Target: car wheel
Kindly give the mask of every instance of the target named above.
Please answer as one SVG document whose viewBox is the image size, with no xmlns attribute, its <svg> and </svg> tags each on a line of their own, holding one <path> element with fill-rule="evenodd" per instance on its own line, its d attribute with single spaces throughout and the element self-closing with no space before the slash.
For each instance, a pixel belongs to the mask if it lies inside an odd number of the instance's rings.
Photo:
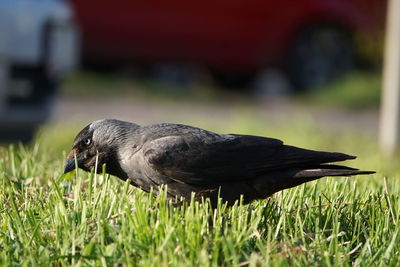
<svg viewBox="0 0 400 267">
<path fill-rule="evenodd" d="M 45 121 L 50 115 L 51 108 L 56 92 L 57 83 L 50 80 L 41 68 L 15 67 L 11 69 L 11 82 L 13 90 L 11 90 L 7 101 L 7 105 L 10 111 L 15 110 L 22 111 L 24 115 L 23 117 L 14 114 L 16 119 L 12 121 L 1 127 L 0 140 L 8 142 L 11 141 L 20 141 L 24 143 L 27 143 L 31 141 L 39 125 Z"/>
<path fill-rule="evenodd" d="M 217 85 L 218 86 L 222 88 L 228 89 L 241 90 L 246 90 L 250 88 L 253 81 L 254 81 L 255 77 L 255 73 L 241 73 L 227 72 L 219 70 L 211 70 L 211 74 L 212 78 Z"/>
<path fill-rule="evenodd" d="M 355 64 L 355 52 L 351 36 L 344 30 L 336 27 L 328 26 L 315 26 L 307 29 L 300 34 L 288 54 L 287 64 L 286 69 L 290 80 L 293 86 L 295 91 L 302 91 L 318 87 L 347 72 L 354 68 Z"/>
<path fill-rule="evenodd" d="M 24 126 L 15 126 L 17 127 L 6 125 L 0 125 L 2 127 L 2 131 L 0 133 L 0 139 L 2 143 L 15 142 L 20 142 L 24 144 L 27 144 L 31 142 L 35 134 L 37 128 L 38 127 L 34 125 Z"/>
<path fill-rule="evenodd" d="M 58 82 L 54 81 L 48 77 L 46 72 L 43 68 L 15 67 L 11 71 L 11 80 L 17 83 L 25 84 L 26 90 L 21 94 L 11 95 L 10 102 L 13 104 L 20 104 L 35 105 L 39 106 L 44 104 L 48 102 L 49 98 L 53 98 L 56 93 L 56 90 Z"/>
</svg>

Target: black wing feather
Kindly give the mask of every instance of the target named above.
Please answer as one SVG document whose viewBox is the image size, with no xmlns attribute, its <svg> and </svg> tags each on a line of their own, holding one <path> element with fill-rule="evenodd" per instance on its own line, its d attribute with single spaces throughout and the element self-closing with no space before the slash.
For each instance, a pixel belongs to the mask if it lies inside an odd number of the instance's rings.
<svg viewBox="0 0 400 267">
<path fill-rule="evenodd" d="M 261 176 L 267 172 L 290 168 L 303 168 L 316 166 L 325 163 L 354 159 L 356 157 L 340 153 L 315 151 L 284 145 L 282 141 L 275 139 L 263 137 L 246 135 L 222 135 L 218 138 L 206 141 L 191 135 L 185 135 L 183 136 L 169 136 L 157 139 L 148 143 L 144 149 L 145 158 L 150 166 L 159 173 L 176 181 L 189 184 L 210 184 L 222 182 L 246 180 L 255 178 Z"/>
</svg>

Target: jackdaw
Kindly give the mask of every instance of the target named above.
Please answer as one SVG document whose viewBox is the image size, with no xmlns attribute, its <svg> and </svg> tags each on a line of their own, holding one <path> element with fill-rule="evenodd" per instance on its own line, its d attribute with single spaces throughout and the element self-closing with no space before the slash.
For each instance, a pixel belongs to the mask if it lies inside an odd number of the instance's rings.
<svg viewBox="0 0 400 267">
<path fill-rule="evenodd" d="M 193 191 L 197 200 L 208 197 L 215 206 L 219 196 L 230 205 L 243 196 L 243 202 L 248 203 L 254 200 L 267 198 L 276 192 L 327 176 L 347 176 L 375 173 L 371 171 L 363 171 L 345 166 L 333 165 L 327 163 L 353 159 L 357 157 L 341 153 L 309 150 L 283 144 L 280 140 L 266 137 L 235 134 L 219 134 L 187 125 L 165 123 L 142 126 L 129 122 L 112 119 L 103 119 L 91 123 L 78 133 L 73 143 L 72 150 L 66 161 L 64 173 L 75 170 L 75 159 L 79 167 L 87 172 L 95 168 L 100 173 L 104 163 L 106 167 L 106 172 L 129 182 L 147 192 L 158 193 L 159 185 L 167 185 L 167 193 L 169 198 L 182 197 L 189 200 Z"/>
</svg>

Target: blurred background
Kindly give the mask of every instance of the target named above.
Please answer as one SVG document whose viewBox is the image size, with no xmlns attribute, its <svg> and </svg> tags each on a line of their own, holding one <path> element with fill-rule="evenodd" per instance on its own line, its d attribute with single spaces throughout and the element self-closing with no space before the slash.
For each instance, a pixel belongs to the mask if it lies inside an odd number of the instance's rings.
<svg viewBox="0 0 400 267">
<path fill-rule="evenodd" d="M 272 136 L 277 126 L 301 135 L 306 125 L 336 133 L 352 131 L 376 135 L 378 127 L 378 109 L 381 90 L 381 76 L 386 10 L 386 0 L 325 0 L 272 1 L 252 0 L 188 1 L 151 1 L 125 0 L 115 2 L 94 0 L 0 0 L 0 142 L 17 141 L 29 142 L 34 137 L 53 131 L 55 136 L 65 135 L 70 144 L 72 136 L 67 129 L 72 132 L 97 119 L 108 117 L 148 124 L 156 122 L 172 122 L 192 124 L 225 133 L 229 131 Z"/>
</svg>

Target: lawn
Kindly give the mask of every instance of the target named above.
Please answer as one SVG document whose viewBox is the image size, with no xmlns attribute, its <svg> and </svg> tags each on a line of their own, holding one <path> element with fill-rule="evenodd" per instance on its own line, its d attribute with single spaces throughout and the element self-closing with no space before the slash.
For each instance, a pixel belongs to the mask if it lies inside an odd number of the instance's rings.
<svg viewBox="0 0 400 267">
<path fill-rule="evenodd" d="M 400 174 L 399 159 L 383 159 L 378 152 L 374 138 L 365 133 L 340 131 L 328 132 L 298 120 L 288 123 L 262 124 L 250 116 L 242 115 L 233 120 L 216 125 L 204 123 L 200 126 L 216 131 L 255 134 L 282 138 L 287 143 L 309 148 L 342 151 L 360 157 L 348 165 L 370 170 L 376 170 L 378 174 L 348 178 L 327 178 L 278 193 L 269 199 L 246 205 L 237 204 L 228 209 L 222 202 L 214 211 L 207 203 L 192 202 L 176 207 L 165 200 L 165 194 L 153 197 L 111 176 L 88 173 L 79 170 L 74 173 L 62 175 L 64 159 L 74 135 L 80 126 L 52 126 L 46 127 L 31 146 L 0 146 L 0 265 L 17 266 L 168 266 L 284 266 L 292 265 L 305 266 L 347 266 L 351 265 L 370 266 L 395 266 L 400 260 Z"/>
</svg>

